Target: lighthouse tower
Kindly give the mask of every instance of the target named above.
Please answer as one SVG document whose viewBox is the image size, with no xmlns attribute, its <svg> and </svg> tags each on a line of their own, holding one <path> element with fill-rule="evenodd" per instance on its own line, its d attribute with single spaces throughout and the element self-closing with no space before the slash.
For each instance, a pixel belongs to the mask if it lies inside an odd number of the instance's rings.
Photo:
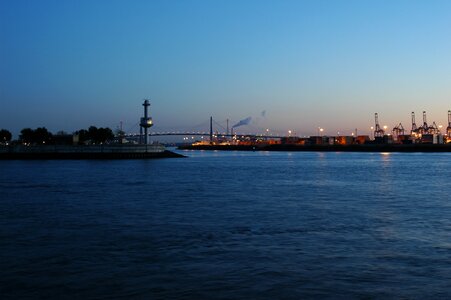
<svg viewBox="0 0 451 300">
<path fill-rule="evenodd" d="M 145 100 L 143 104 L 142 104 L 144 107 L 144 118 L 143 116 L 140 120 L 140 128 L 141 138 L 142 136 L 142 132 L 144 128 L 144 144 L 146 144 L 147 145 L 149 141 L 148 128 L 152 127 L 153 126 L 153 122 L 151 117 L 149 117 L 148 112 L 148 108 L 150 105 L 150 103 L 148 99 L 143 99 Z"/>
</svg>

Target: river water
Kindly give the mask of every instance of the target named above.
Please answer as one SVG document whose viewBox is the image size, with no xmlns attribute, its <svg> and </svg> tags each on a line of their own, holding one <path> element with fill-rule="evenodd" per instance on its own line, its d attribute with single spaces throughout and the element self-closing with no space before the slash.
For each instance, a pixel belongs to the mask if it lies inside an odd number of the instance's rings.
<svg viewBox="0 0 451 300">
<path fill-rule="evenodd" d="M 152 160 L 82 161 L 0 161 L 0 299 L 324 299 L 451 299 L 451 154 L 417 153 L 225 152 L 192 151 L 183 153 L 189 158 Z"/>
</svg>

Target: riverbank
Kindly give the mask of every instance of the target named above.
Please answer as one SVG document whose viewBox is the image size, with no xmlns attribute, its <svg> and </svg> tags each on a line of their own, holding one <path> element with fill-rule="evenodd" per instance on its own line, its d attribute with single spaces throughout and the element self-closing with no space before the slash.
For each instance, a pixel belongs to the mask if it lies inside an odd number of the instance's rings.
<svg viewBox="0 0 451 300">
<path fill-rule="evenodd" d="M 40 160 L 63 159 L 145 159 L 168 158 L 184 157 L 184 156 L 167 150 L 161 145 L 73 145 L 48 145 L 30 146 L 16 145 L 14 146 L 4 146 L 0 147 L 0 160 Z"/>
<path fill-rule="evenodd" d="M 278 144 L 274 145 L 187 145 L 181 146 L 177 149 L 186 150 L 210 150 L 233 151 L 313 151 L 336 152 L 451 152 L 451 144 L 366 144 L 344 145 L 315 145 Z"/>
</svg>

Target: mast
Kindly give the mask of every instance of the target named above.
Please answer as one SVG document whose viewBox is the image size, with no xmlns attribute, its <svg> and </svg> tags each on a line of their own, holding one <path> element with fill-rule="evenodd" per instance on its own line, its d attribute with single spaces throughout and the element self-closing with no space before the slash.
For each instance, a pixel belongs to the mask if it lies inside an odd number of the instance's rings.
<svg viewBox="0 0 451 300">
<path fill-rule="evenodd" d="M 214 143 L 213 142 L 213 120 L 211 115 L 210 120 L 210 144 Z"/>
</svg>

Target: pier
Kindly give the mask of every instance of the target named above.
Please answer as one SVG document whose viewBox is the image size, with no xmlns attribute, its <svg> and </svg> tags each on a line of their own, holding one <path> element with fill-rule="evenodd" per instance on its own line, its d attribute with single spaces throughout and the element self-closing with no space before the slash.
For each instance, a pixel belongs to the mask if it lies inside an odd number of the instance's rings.
<svg viewBox="0 0 451 300">
<path fill-rule="evenodd" d="M 164 146 L 160 145 L 75 145 L 71 146 L 67 145 L 48 145 L 30 146 L 16 145 L 14 146 L 8 146 L 0 147 L 0 160 L 24 159 L 33 160 L 43 159 L 47 160 L 58 159 L 144 159 L 159 158 L 182 157 L 184 156 L 166 150 Z"/>
</svg>

